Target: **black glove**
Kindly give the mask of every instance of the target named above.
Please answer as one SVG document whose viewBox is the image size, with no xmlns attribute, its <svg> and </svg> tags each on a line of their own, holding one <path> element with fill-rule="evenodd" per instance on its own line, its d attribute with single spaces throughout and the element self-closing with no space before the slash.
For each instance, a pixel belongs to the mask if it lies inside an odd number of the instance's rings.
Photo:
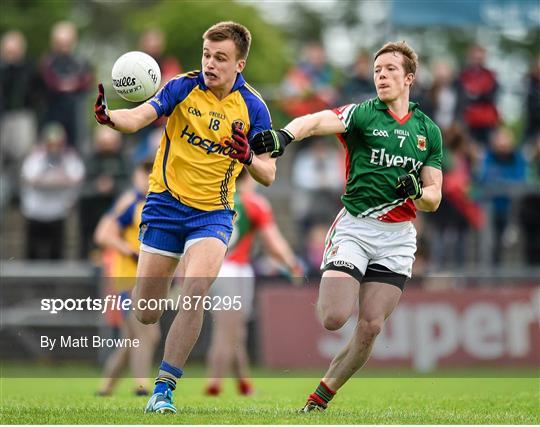
<svg viewBox="0 0 540 427">
<path fill-rule="evenodd" d="M 248 139 L 243 130 L 238 127 L 233 125 L 232 141 L 230 145 L 233 149 L 229 152 L 229 157 L 236 159 L 240 162 L 248 166 L 251 165 L 253 158 L 253 152 L 250 147 Z"/>
<path fill-rule="evenodd" d="M 404 198 L 410 198 L 414 200 L 421 198 L 423 193 L 422 186 L 423 184 L 421 180 L 417 175 L 413 173 L 408 173 L 410 174 L 403 175 L 399 177 L 396 186 L 396 192 L 399 197 Z"/>
<path fill-rule="evenodd" d="M 251 142 L 251 147 L 255 154 L 259 155 L 261 154 L 270 152 L 272 158 L 278 157 L 283 155 L 286 146 L 294 140 L 294 136 L 287 129 L 281 129 L 279 130 L 267 130 L 257 133 L 253 138 Z"/>
</svg>

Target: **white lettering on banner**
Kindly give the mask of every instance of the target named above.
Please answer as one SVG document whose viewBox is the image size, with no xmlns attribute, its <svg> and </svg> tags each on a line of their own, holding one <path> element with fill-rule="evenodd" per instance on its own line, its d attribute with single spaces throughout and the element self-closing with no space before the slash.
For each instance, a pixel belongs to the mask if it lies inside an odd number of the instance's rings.
<svg viewBox="0 0 540 427">
<path fill-rule="evenodd" d="M 339 331 L 335 331 L 330 335 L 323 336 L 317 343 L 318 350 L 320 354 L 327 358 L 332 359 L 337 353 L 340 350 L 348 343 L 354 331 L 356 324 L 356 317 L 352 315 Z"/>
<path fill-rule="evenodd" d="M 458 347 L 459 339 L 459 329 L 455 327 L 458 323 L 458 316 L 454 308 L 450 304 L 436 303 L 434 304 L 422 304 L 417 307 L 415 319 L 416 343 L 415 347 L 419 350 L 413 352 L 413 363 L 414 367 L 423 372 L 428 371 L 435 367 L 440 358 L 450 355 Z"/>
<path fill-rule="evenodd" d="M 504 353 L 504 335 L 503 314 L 499 307 L 492 304 L 484 303 L 477 303 L 466 310 L 463 316 L 463 345 L 465 350 L 473 356 L 483 359 L 495 359 L 501 357 Z"/>
<path fill-rule="evenodd" d="M 478 360 L 494 360 L 502 357 L 523 358 L 531 352 L 531 327 L 540 322 L 540 290 L 536 290 L 529 301 L 517 300 L 502 307 L 495 303 L 483 301 L 473 302 L 461 310 L 450 302 L 419 302 L 415 304 L 404 302 L 396 308 L 377 340 L 373 349 L 372 357 L 379 360 L 400 359 L 405 360 L 410 359 L 414 368 L 424 372 L 435 369 L 441 359 L 452 356 L 461 349 L 472 358 Z M 318 349 L 321 355 L 327 358 L 333 358 L 348 342 L 356 327 L 356 317 L 352 316 L 341 330 L 322 336 L 318 342 Z"/>
<path fill-rule="evenodd" d="M 402 309 L 398 309 L 391 315 L 392 322 L 387 323 L 379 336 L 373 349 L 373 356 L 383 360 L 391 358 L 407 358 L 410 353 L 410 344 L 412 339 L 409 335 L 409 326 L 413 312 L 405 307 Z M 391 348 L 391 352 L 387 350 Z"/>
<path fill-rule="evenodd" d="M 508 354 L 514 357 L 524 357 L 530 350 L 529 329 L 529 325 L 537 321 L 536 316 L 540 316 L 540 311 L 536 311 L 534 307 L 529 304 L 521 303 L 515 303 L 510 305 L 506 312 L 506 340 Z M 540 291 L 536 291 L 536 295 L 540 296 Z"/>
</svg>

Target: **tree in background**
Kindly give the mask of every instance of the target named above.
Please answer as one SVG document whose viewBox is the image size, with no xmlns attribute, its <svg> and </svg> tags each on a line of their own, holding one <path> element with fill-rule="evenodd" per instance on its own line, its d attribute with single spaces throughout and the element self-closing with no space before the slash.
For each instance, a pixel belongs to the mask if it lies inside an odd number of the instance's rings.
<svg viewBox="0 0 540 427">
<path fill-rule="evenodd" d="M 139 32 L 148 27 L 158 26 L 165 32 L 167 39 L 166 53 L 178 56 L 186 70 L 200 68 L 201 55 L 200 48 L 202 41 L 200 36 L 211 23 L 227 20 L 232 20 L 240 23 L 250 28 L 253 39 L 248 60 L 250 65 L 246 69 L 246 78 L 255 85 L 262 84 L 276 83 L 280 81 L 287 67 L 286 57 L 284 48 L 285 40 L 278 28 L 266 22 L 261 18 L 259 10 L 252 6 L 225 0 L 218 3 L 196 2 L 183 2 L 179 8 L 179 2 L 163 1 L 157 2 L 151 6 L 139 9 L 127 18 L 127 26 L 133 32 Z"/>
<path fill-rule="evenodd" d="M 51 27 L 60 20 L 72 20 L 77 26 L 81 35 L 81 40 L 90 49 L 94 51 L 94 61 L 99 60 L 101 52 L 117 44 L 118 39 L 135 49 L 137 39 L 143 30 L 157 26 L 164 32 L 167 40 L 166 54 L 176 56 L 186 69 L 200 68 L 200 48 L 202 41 L 199 36 L 211 24 L 219 21 L 230 20 L 239 22 L 251 29 L 253 39 L 246 78 L 256 84 L 279 83 L 288 65 L 284 48 L 286 40 L 278 27 L 263 20 L 260 10 L 251 5 L 225 0 L 219 2 L 180 2 L 161 0 L 150 0 L 136 3 L 126 2 L 90 2 L 70 0 L 58 0 L 52 1 L 40 0 L 32 1 L 2 0 L 2 18 L 0 22 L 0 34 L 12 29 L 20 30 L 27 37 L 29 54 L 37 58 L 46 50 Z"/>
</svg>

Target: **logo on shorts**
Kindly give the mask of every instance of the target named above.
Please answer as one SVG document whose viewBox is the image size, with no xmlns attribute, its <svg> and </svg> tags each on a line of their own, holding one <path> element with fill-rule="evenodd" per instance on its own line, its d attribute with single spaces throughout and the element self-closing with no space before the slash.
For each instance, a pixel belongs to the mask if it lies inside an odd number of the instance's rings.
<svg viewBox="0 0 540 427">
<path fill-rule="evenodd" d="M 148 225 L 146 224 L 141 224 L 140 227 L 139 236 L 139 240 L 141 240 L 141 242 L 144 238 L 144 236 L 148 228 Z"/>
<path fill-rule="evenodd" d="M 329 255 L 331 257 L 336 256 L 339 248 L 339 246 L 337 245 L 333 247 Z"/>
<path fill-rule="evenodd" d="M 227 240 L 227 236 L 226 233 L 225 233 L 222 231 L 217 231 L 217 234 L 220 236 L 225 240 Z"/>
<path fill-rule="evenodd" d="M 425 136 L 421 135 L 417 135 L 417 148 L 422 151 L 425 151 L 427 147 L 427 139 Z"/>
<path fill-rule="evenodd" d="M 343 267 L 353 270 L 355 269 L 354 265 L 352 263 L 340 260 L 336 261 L 333 261 L 332 264 L 336 267 Z"/>
</svg>

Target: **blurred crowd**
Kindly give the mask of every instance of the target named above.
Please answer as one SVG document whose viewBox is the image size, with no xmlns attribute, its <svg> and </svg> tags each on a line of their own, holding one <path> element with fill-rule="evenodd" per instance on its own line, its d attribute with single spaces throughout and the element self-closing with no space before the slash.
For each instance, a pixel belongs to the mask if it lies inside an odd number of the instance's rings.
<svg viewBox="0 0 540 427">
<path fill-rule="evenodd" d="M 470 46 L 462 64 L 455 66 L 447 60 L 435 60 L 431 65 L 421 64 L 422 71 L 413 86 L 411 97 L 442 129 L 444 148 L 443 172 L 444 178 L 442 204 L 436 213 L 427 215 L 419 214 L 416 224 L 419 234 L 416 268 L 420 274 L 427 269 L 434 271 L 453 270 L 480 264 L 500 266 L 513 254 L 520 240 L 521 258 L 526 265 L 540 265 L 540 220 L 536 214 L 540 208 L 540 55 L 531 65 L 528 75 L 524 76 L 523 130 L 519 132 L 503 123 L 498 106 L 499 87 L 497 74 L 487 66 L 487 51 L 482 45 L 476 44 Z M 313 274 L 318 272 L 324 246 L 325 232 L 339 209 L 339 198 L 344 187 L 344 154 L 335 138 L 313 138 L 298 145 L 292 172 L 292 184 L 296 190 L 292 205 L 301 235 L 306 236 L 303 245 L 304 256 Z M 280 106 L 291 117 L 350 103 L 358 103 L 376 96 L 372 75 L 372 56 L 367 52 L 359 52 L 351 67 L 342 71 L 330 65 L 322 44 L 312 43 L 305 46 L 297 64 L 289 70 L 282 84 Z M 485 244 L 491 249 L 483 261 L 481 252 Z"/>
<path fill-rule="evenodd" d="M 5 225 L 6 211 L 15 205 L 24 219 L 24 258 L 29 259 L 55 259 L 74 258 L 87 259 L 95 248 L 93 234 L 100 217 L 111 207 L 113 202 L 130 183 L 130 175 L 135 165 L 153 156 L 156 151 L 163 121 L 159 121 L 129 138 L 107 127 L 99 127 L 94 123 L 90 108 L 95 92 L 95 74 L 90 61 L 79 53 L 77 28 L 71 21 L 60 21 L 51 28 L 49 50 L 37 58 L 28 57 L 25 35 L 18 31 L 8 31 L 2 35 L 0 43 L 0 158 L 1 166 L 0 211 Z M 164 55 L 165 37 L 161 30 L 151 29 L 141 34 L 137 48 L 153 56 L 159 62 L 164 82 L 181 72 L 181 66 L 175 58 Z M 78 243 L 76 254 L 67 254 L 66 227 L 68 218 L 76 216 Z"/>
<path fill-rule="evenodd" d="M 158 122 L 128 138 L 112 129 L 94 126 L 90 106 L 94 97 L 96 78 L 90 59 L 79 55 L 77 29 L 73 23 L 63 20 L 52 27 L 49 50 L 36 59 L 27 56 L 25 35 L 15 30 L 3 33 L 0 44 L 0 160 L 1 164 L 0 215 L 15 207 L 25 219 L 25 257 L 29 259 L 61 259 L 66 257 L 66 220 L 75 214 L 79 237 L 76 258 L 87 259 L 94 249 L 92 236 L 98 220 L 130 182 L 129 176 L 134 165 L 154 155 L 164 121 Z M 434 61 L 414 84 L 411 97 L 441 127 L 444 144 L 444 174 L 443 201 L 437 213 L 418 217 L 419 245 L 417 268 L 436 270 L 461 268 L 479 261 L 482 236 L 490 237 L 489 264 L 500 265 L 519 242 L 523 264 L 540 265 L 540 131 L 540 56 L 532 63 L 528 74 L 524 76 L 523 129 L 519 131 L 502 122 L 498 106 L 499 76 L 487 66 L 487 52 L 483 46 L 476 44 L 470 47 L 463 64 L 455 65 L 445 60 Z M 293 242 L 313 275 L 318 275 L 326 231 L 340 207 L 340 196 L 345 185 L 344 152 L 336 138 L 313 138 L 293 147 L 290 206 L 300 240 Z M 359 103 L 376 95 L 372 79 L 372 55 L 360 51 L 348 69 L 338 69 L 330 64 L 323 46 L 314 41 L 304 46 L 296 64 L 286 74 L 279 88 L 279 99 L 273 103 L 285 116 L 293 117 L 349 103 Z M 163 83 L 181 71 L 180 62 L 164 54 L 166 39 L 161 31 L 153 29 L 141 34 L 137 48 L 152 55 L 161 66 Z"/>
</svg>

